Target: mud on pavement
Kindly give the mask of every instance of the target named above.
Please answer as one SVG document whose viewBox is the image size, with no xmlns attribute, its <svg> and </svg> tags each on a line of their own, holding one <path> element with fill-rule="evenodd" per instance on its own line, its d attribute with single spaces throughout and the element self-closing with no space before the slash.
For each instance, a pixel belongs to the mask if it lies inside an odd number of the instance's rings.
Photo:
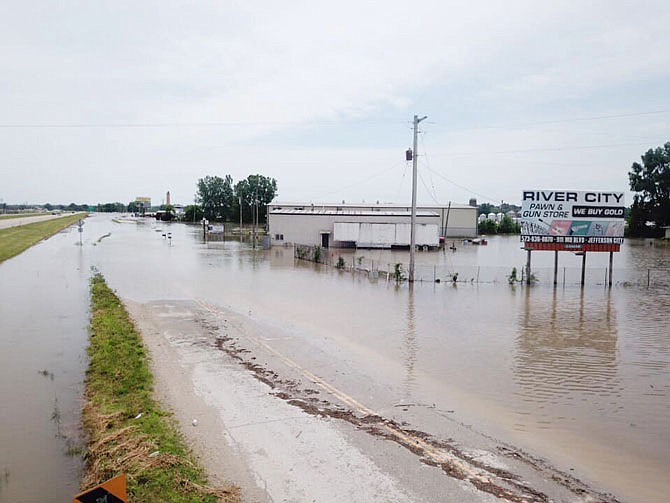
<svg viewBox="0 0 670 503">
<path fill-rule="evenodd" d="M 270 388 L 270 394 L 314 416 L 332 418 L 344 421 L 367 433 L 395 442 L 415 454 L 422 463 L 440 468 L 447 476 L 469 482 L 479 490 L 510 502 L 544 502 L 555 501 L 550 496 L 524 482 L 520 476 L 507 470 L 492 466 L 473 457 L 457 446 L 453 439 L 438 439 L 425 432 L 413 429 L 407 424 L 400 424 L 395 420 L 382 417 L 348 397 L 343 404 L 332 399 L 341 393 L 307 370 L 301 369 L 310 385 L 321 388 L 328 395 L 328 399 L 320 398 L 321 392 L 293 379 L 283 379 L 277 371 L 257 363 L 252 351 L 240 345 L 239 341 L 229 335 L 221 334 L 218 326 L 209 324 L 207 328 L 212 334 L 216 334 L 216 347 L 232 358 Z M 513 447 L 501 443 L 497 449 L 499 454 L 512 460 L 526 464 L 544 478 L 548 478 L 570 491 L 580 501 L 596 501 L 610 503 L 619 503 L 614 496 L 593 490 L 574 476 L 561 472 L 542 460 Z"/>
<path fill-rule="evenodd" d="M 269 336 L 265 326 L 250 317 L 199 301 L 159 301 L 142 305 L 131 303 L 130 309 L 152 353 L 157 374 L 167 380 L 163 387 L 164 398 L 169 402 L 196 451 L 226 450 L 227 454 L 211 463 L 217 471 L 230 460 L 244 463 L 245 456 L 235 454 L 236 434 L 241 426 L 220 416 L 208 427 L 206 416 L 194 397 L 199 394 L 216 393 L 215 388 L 242 386 L 241 394 L 256 393 L 257 397 L 246 397 L 246 405 L 265 407 L 277 401 L 331 427 L 339 423 L 377 442 L 400 446 L 405 455 L 393 454 L 405 464 L 393 467 L 395 471 L 417 473 L 421 466 L 438 470 L 424 474 L 432 484 L 437 473 L 441 473 L 445 480 L 436 484 L 455 488 L 468 498 L 451 497 L 446 500 L 532 502 L 571 501 L 617 503 L 616 497 L 593 489 L 576 477 L 558 470 L 545 461 L 530 455 L 512 446 L 478 433 L 453 419 L 440 416 L 436 420 L 454 422 L 448 430 L 456 432 L 453 437 L 435 434 L 413 423 L 412 416 L 402 412 L 380 413 L 358 401 L 333 383 L 333 379 L 319 376 L 292 358 L 301 358 L 279 344 L 279 338 Z M 259 483 L 261 490 L 246 501 L 274 501 L 264 477 L 247 465 L 247 472 L 239 468 L 229 476 L 244 475 L 247 482 L 239 484 L 253 492 Z M 442 492 L 409 496 L 410 487 L 396 488 L 395 497 L 374 496 L 380 501 L 437 501 L 446 497 Z M 195 376 L 194 368 L 204 363 L 214 370 L 213 388 L 204 391 Z M 283 441 L 302 442 L 307 431 L 298 439 L 307 424 L 301 422 L 300 431 L 294 430 Z M 235 407 L 230 395 L 223 395 L 215 406 L 226 408 Z M 321 463 L 333 463 L 344 452 L 341 445 Z M 297 474 L 275 474 L 284 485 Z M 366 483 L 355 470 L 355 480 L 346 481 L 351 485 Z M 373 459 L 386 456 L 390 452 L 386 447 L 380 454 L 366 453 Z M 191 427 L 191 418 L 202 413 L 198 428 Z M 322 442 L 322 434 L 315 430 L 308 434 Z M 254 448 L 261 451 L 265 450 L 256 438 Z M 337 466 L 326 466 L 326 472 L 337 472 Z M 243 383 L 250 380 L 257 383 L 252 389 Z M 312 501 L 299 496 L 290 501 Z M 394 487 L 392 480 L 383 487 Z M 399 409 L 407 411 L 411 403 Z M 328 449 L 330 444 L 324 443 L 321 448 Z M 182 397 L 171 401 L 177 393 Z M 294 417 L 287 420 L 305 421 Z M 286 470 L 275 465 L 275 470 Z"/>
</svg>

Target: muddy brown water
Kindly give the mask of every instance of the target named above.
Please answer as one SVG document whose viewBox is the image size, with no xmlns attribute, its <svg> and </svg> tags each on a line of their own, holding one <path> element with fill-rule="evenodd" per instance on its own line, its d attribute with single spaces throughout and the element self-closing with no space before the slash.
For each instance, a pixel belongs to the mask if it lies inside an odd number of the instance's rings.
<svg viewBox="0 0 670 503">
<path fill-rule="evenodd" d="M 85 350 L 87 342 L 88 284 L 89 273 L 84 250 L 78 246 L 78 234 L 68 229 L 0 265 L 0 502 L 70 501 L 78 493 L 81 460 L 76 448 L 81 445 L 79 430 L 82 382 L 86 364 Z"/>
<path fill-rule="evenodd" d="M 520 269 L 527 259 L 516 238 L 491 238 L 487 247 L 456 245 L 458 251 L 418 253 L 418 264 L 426 278 L 441 274 L 443 282 L 425 281 L 410 287 L 293 259 L 292 248 L 256 250 L 236 241 L 204 243 L 199 227 L 151 222 L 118 224 L 105 215 L 87 219 L 83 247 L 78 248 L 76 231 L 61 235 L 0 266 L 2 329 L 0 464 L 0 501 L 32 501 L 59 480 L 65 496 L 76 486 L 78 459 L 63 455 L 68 442 L 58 435 L 53 413 L 57 402 L 62 427 L 76 421 L 85 359 L 88 278 L 90 265 L 99 268 L 122 297 L 141 302 L 163 299 L 198 299 L 227 308 L 274 326 L 323 341 L 323 351 L 331 351 L 334 367 L 342 358 L 365 365 L 370 381 L 384 387 L 394 404 L 368 393 L 366 404 L 379 410 L 401 404 L 452 409 L 459 420 L 481 431 L 514 444 L 630 501 L 659 501 L 670 489 L 670 340 L 667 317 L 670 307 L 670 290 L 662 280 L 646 288 L 647 267 L 662 277 L 670 262 L 670 249 L 653 248 L 631 240 L 614 259 L 614 288 L 605 289 L 607 254 L 588 254 L 587 288 L 578 288 L 580 258 L 567 253 L 560 255 L 559 287 L 551 286 L 553 253 L 533 253 L 533 266 L 542 282 L 529 288 L 504 281 L 513 266 Z M 356 253 L 332 250 L 334 262 L 341 253 L 347 262 L 390 264 L 406 261 L 406 253 L 368 250 Z M 444 271 L 459 271 L 459 282 L 446 281 Z M 360 384 L 365 393 L 375 386 Z"/>
</svg>

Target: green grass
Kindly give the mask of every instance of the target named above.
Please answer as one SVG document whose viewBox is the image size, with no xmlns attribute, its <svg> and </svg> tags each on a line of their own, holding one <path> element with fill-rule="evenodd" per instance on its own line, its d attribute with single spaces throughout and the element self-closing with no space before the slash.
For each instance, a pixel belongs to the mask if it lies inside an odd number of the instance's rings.
<svg viewBox="0 0 670 503">
<path fill-rule="evenodd" d="M 41 241 L 53 235 L 76 222 L 86 215 L 80 213 L 79 214 L 69 215 L 59 218 L 22 225 L 3 229 L 0 229 L 0 263 L 23 252 L 28 248 Z"/>
<path fill-rule="evenodd" d="M 88 438 L 86 471 L 82 487 L 86 489 L 122 473 L 127 474 L 129 501 L 144 502 L 239 502 L 239 489 L 232 487 L 215 489 L 207 488 L 204 472 L 197 464 L 170 416 L 153 397 L 153 377 L 150 371 L 147 352 L 138 333 L 118 297 L 109 288 L 100 274 L 95 274 L 91 281 L 91 310 L 89 355 L 90 361 L 86 377 L 86 404 L 84 408 L 84 425 Z"/>
</svg>

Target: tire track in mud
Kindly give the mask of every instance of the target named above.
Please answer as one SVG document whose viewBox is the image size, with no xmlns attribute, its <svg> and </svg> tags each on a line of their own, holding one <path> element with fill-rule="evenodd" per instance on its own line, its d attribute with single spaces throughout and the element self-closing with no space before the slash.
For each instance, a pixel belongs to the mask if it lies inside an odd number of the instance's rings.
<svg viewBox="0 0 670 503">
<path fill-rule="evenodd" d="M 307 380 L 340 401 L 344 406 L 316 397 L 321 391 L 303 387 L 295 380 L 281 379 L 278 373 L 254 362 L 254 356 L 244 357 L 252 351 L 239 347 L 232 337 L 220 334 L 219 327 L 210 325 L 204 320 L 200 320 L 216 338 L 215 346 L 252 373 L 255 378 L 269 386 L 273 395 L 313 416 L 328 417 L 345 421 L 368 433 L 397 443 L 418 456 L 423 463 L 440 468 L 447 476 L 468 482 L 479 490 L 507 501 L 518 503 L 548 503 L 553 501 L 549 496 L 525 483 L 519 476 L 509 471 L 491 466 L 469 456 L 449 441 L 439 440 L 424 432 L 408 428 L 393 420 L 383 417 L 273 348 L 260 338 L 249 334 L 253 341 L 276 357 L 286 365 L 300 373 Z M 596 492 L 575 477 L 561 472 L 545 463 L 511 447 L 498 447 L 499 454 L 526 464 L 567 489 L 584 502 L 621 503 L 611 495 Z M 226 314 L 201 300 L 196 302 L 212 314 L 222 317 Z"/>
</svg>

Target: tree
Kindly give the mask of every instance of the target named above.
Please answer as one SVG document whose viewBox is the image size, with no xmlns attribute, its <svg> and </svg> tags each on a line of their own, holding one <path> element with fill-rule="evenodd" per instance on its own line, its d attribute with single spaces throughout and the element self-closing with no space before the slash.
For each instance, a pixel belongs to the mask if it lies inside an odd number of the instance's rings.
<svg viewBox="0 0 670 503">
<path fill-rule="evenodd" d="M 103 204 L 99 203 L 97 206 L 97 212 L 105 212 L 109 213 L 114 212 L 125 212 L 126 206 L 121 203 L 117 202 L 115 203 L 107 203 Z"/>
<path fill-rule="evenodd" d="M 634 197 L 631 219 L 635 216 L 635 230 L 644 229 L 644 221 L 652 221 L 657 229 L 670 224 L 670 142 L 666 142 L 663 146 L 648 150 L 645 154 L 641 156 L 642 164 L 635 162 L 632 166 L 629 175 L 630 189 L 637 193 Z M 634 230 L 630 228 L 631 236 Z M 641 226 L 638 220 L 642 220 Z"/>
<path fill-rule="evenodd" d="M 509 216 L 505 215 L 498 224 L 497 229 L 497 234 L 515 234 L 520 233 L 520 225 L 512 220 Z"/>
<path fill-rule="evenodd" d="M 164 213 L 161 216 L 161 220 L 164 221 L 171 221 L 174 217 L 174 209 L 173 205 L 169 204 L 170 205 L 165 205 L 164 209 Z"/>
<path fill-rule="evenodd" d="M 235 197 L 232 185 L 232 177 L 226 174 L 225 179 L 217 176 L 208 176 L 198 180 L 196 199 L 200 204 L 204 210 L 204 217 L 210 220 L 219 220 L 226 221 L 232 218 L 235 201 Z"/>
<path fill-rule="evenodd" d="M 275 179 L 261 175 L 249 175 L 246 179 L 237 183 L 235 187 L 235 193 L 238 199 L 241 198 L 242 204 L 243 217 L 245 221 L 252 221 L 253 212 L 252 209 L 258 208 L 258 221 L 264 223 L 267 217 L 267 205 L 277 196 L 277 183 Z"/>
<path fill-rule="evenodd" d="M 639 196 L 635 195 L 628 219 L 627 235 L 631 236 L 640 237 L 644 236 L 646 232 L 646 212 L 642 207 L 639 200 Z"/>
<path fill-rule="evenodd" d="M 186 222 L 200 222 L 204 215 L 204 213 L 201 207 L 196 205 L 189 205 L 184 208 L 184 212 L 183 221 Z"/>
<path fill-rule="evenodd" d="M 497 225 L 495 221 L 486 219 L 478 224 L 478 233 L 486 235 L 495 234 L 497 233 Z"/>
<path fill-rule="evenodd" d="M 494 206 L 488 203 L 482 203 L 479 207 L 479 214 L 483 214 L 487 215 L 492 212 L 495 208 Z"/>
</svg>

